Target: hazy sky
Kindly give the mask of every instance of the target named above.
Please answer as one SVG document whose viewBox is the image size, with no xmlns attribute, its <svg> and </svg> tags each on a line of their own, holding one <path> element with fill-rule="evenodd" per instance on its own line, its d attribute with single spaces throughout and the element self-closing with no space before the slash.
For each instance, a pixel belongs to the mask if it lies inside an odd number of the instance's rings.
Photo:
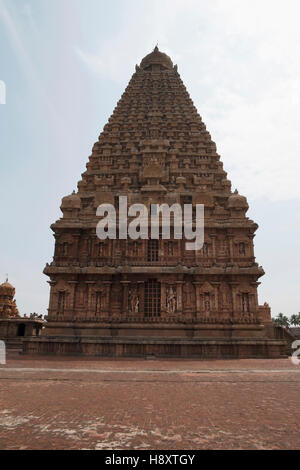
<svg viewBox="0 0 300 470">
<path fill-rule="evenodd" d="M 6 105 L 0 104 L 0 138 L 1 176 L 0 193 L 1 215 L 0 240 L 1 244 L 0 281 L 4 281 L 7 272 L 16 289 L 17 304 L 21 313 L 36 312 L 45 314 L 48 306 L 48 278 L 42 274 L 45 263 L 52 261 L 54 241 L 49 225 L 60 217 L 60 199 L 76 188 L 93 145 L 129 81 L 135 66 L 156 44 L 177 63 L 179 72 L 218 149 L 232 185 L 248 198 L 250 208 L 248 215 L 260 225 L 255 239 L 256 257 L 266 272 L 259 290 L 259 302 L 269 301 L 274 316 L 280 311 L 289 315 L 300 311 L 299 293 L 300 269 L 299 243 L 300 169 L 300 55 L 299 0 L 253 0 L 70 0 L 0 0 L 0 80 L 5 82 L 7 90 Z"/>
</svg>

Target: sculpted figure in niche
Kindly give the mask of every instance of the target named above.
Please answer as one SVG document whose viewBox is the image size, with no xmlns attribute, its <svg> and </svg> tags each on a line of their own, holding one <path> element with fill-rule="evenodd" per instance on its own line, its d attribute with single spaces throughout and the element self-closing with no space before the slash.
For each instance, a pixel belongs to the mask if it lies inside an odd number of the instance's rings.
<svg viewBox="0 0 300 470">
<path fill-rule="evenodd" d="M 140 297 L 136 296 L 134 307 L 134 312 L 137 313 L 139 312 L 139 298 Z"/>
<path fill-rule="evenodd" d="M 193 184 L 195 185 L 199 185 L 200 180 L 198 176 L 197 175 L 193 175 Z"/>
<path fill-rule="evenodd" d="M 213 296 L 208 292 L 206 292 L 205 291 L 203 300 L 204 302 L 204 310 L 206 314 L 209 314 L 211 310 L 211 304 L 213 300 Z"/>
<path fill-rule="evenodd" d="M 103 292 L 101 291 L 97 291 L 96 294 L 96 313 L 100 313 L 102 311 L 103 305 L 102 306 L 103 300 Z"/>
<path fill-rule="evenodd" d="M 242 312 L 245 313 L 249 313 L 250 309 L 249 300 L 249 294 L 247 293 L 243 293 L 241 298 L 242 302 Z"/>
<path fill-rule="evenodd" d="M 183 289 L 183 299 L 184 307 L 188 307 L 194 304 L 195 302 L 195 295 L 194 288 L 191 282 L 188 282 L 184 284 Z"/>
<path fill-rule="evenodd" d="M 130 289 L 129 296 L 129 308 L 131 313 L 138 313 L 139 311 L 139 298 L 136 287 L 132 287 L 134 288 Z"/>
<path fill-rule="evenodd" d="M 169 287 L 167 291 L 167 297 L 166 301 L 167 305 L 167 312 L 171 314 L 174 314 L 176 310 L 176 296 L 174 292 L 173 287 Z"/>
<path fill-rule="evenodd" d="M 220 289 L 220 293 L 219 300 L 221 308 L 225 308 L 226 309 L 231 308 L 232 303 L 231 300 L 231 291 L 229 286 L 227 285 L 229 284 L 222 283 Z"/>
</svg>

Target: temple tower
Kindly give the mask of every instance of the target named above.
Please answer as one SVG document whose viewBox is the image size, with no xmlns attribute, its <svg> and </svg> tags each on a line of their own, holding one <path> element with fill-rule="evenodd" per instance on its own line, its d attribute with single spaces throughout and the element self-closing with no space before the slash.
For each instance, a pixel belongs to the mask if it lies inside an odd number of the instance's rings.
<svg viewBox="0 0 300 470">
<path fill-rule="evenodd" d="M 215 145 L 170 58 L 156 47 L 138 66 L 107 124 L 94 146 L 76 192 L 63 198 L 61 205 L 62 217 L 51 226 L 55 239 L 54 259 L 43 271 L 50 279 L 50 299 L 45 336 L 24 343 L 25 352 L 98 354 L 103 355 L 161 355 L 215 357 L 279 356 L 283 350 L 282 344 L 267 336 L 264 322 L 270 322 L 270 318 L 261 319 L 257 294 L 259 279 L 265 273 L 255 260 L 253 242 L 257 225 L 246 216 L 248 205 L 245 197 L 232 190 Z M 193 204 L 205 204 L 205 241 L 201 250 L 187 251 L 184 239 L 130 239 L 100 240 L 96 234 L 97 217 L 96 211 L 99 204 L 109 203 L 118 208 L 118 196 L 127 196 L 128 204 L 142 203 L 151 211 L 151 204 Z"/>
<path fill-rule="evenodd" d="M 16 302 L 14 298 L 15 294 L 15 288 L 8 282 L 8 278 L 6 281 L 0 285 L 0 319 L 7 318 L 16 318 L 20 317 L 16 304 Z"/>
<path fill-rule="evenodd" d="M 0 340 L 4 341 L 7 349 L 22 349 L 22 342 L 24 337 L 26 336 L 30 337 L 39 335 L 42 330 L 44 322 L 42 319 L 31 316 L 30 318 L 26 315 L 22 317 L 19 313 L 16 303 L 15 296 L 15 287 L 8 282 L 8 278 L 6 281 L 0 285 Z"/>
</svg>

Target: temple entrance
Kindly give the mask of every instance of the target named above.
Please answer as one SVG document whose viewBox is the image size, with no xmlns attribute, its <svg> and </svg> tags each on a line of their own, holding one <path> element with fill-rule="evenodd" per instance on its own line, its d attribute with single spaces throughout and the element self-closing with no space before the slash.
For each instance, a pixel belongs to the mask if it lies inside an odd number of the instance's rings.
<svg viewBox="0 0 300 470">
<path fill-rule="evenodd" d="M 144 307 L 144 312 L 146 317 L 156 317 L 160 316 L 161 302 L 161 287 L 160 283 L 155 280 L 150 280 L 145 283 Z"/>
<path fill-rule="evenodd" d="M 17 336 L 22 337 L 26 336 L 25 335 L 25 332 L 26 328 L 25 324 L 19 324 L 18 327 L 17 332 Z"/>
</svg>

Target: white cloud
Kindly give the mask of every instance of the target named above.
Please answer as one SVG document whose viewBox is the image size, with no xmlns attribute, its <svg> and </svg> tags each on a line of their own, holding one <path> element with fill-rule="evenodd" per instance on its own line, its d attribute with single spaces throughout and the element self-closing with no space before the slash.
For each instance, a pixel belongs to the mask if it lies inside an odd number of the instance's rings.
<svg viewBox="0 0 300 470">
<path fill-rule="evenodd" d="M 299 155 L 300 151 L 298 125 L 300 121 L 300 94 L 299 85 L 297 81 L 291 79 L 286 82 L 279 82 L 266 92 L 262 98 L 255 103 L 250 103 L 246 100 L 223 90 L 203 105 L 214 128 L 218 131 L 216 137 L 218 148 L 229 172 L 229 176 L 235 185 L 240 184 L 239 188 L 247 195 L 253 197 L 268 196 L 271 200 L 292 199 L 300 196 L 298 181 L 300 173 L 300 162 Z M 227 109 L 219 111 L 220 102 L 224 103 Z"/>
<path fill-rule="evenodd" d="M 38 74 L 36 68 L 29 55 L 25 43 L 24 38 L 21 34 L 18 22 L 17 15 L 12 15 L 4 0 L 0 0 L 0 17 L 7 31 L 13 48 L 17 57 L 28 80 L 35 89 L 47 107 L 50 114 L 54 120 L 59 118 L 58 117 L 55 112 L 55 110 L 45 90 Z M 25 9 L 25 14 L 28 16 L 31 9 Z"/>
<path fill-rule="evenodd" d="M 274 200 L 300 197 L 300 187 L 297 180 L 300 173 L 300 141 L 298 137 L 300 118 L 300 57 L 298 50 L 300 31 L 298 24 L 300 5 L 298 1 L 256 0 L 216 0 L 211 2 L 191 0 L 184 2 L 176 0 L 162 2 L 155 0 L 150 4 L 143 2 L 137 17 L 130 14 L 134 9 L 135 2 L 131 2 L 128 14 L 118 33 L 101 45 L 100 52 L 78 50 L 79 57 L 94 71 L 116 81 L 125 81 L 133 71 L 133 65 L 158 42 L 161 49 L 170 54 L 174 62 L 179 64 L 179 70 L 198 109 L 212 134 L 233 184 L 250 197 L 266 196 Z"/>
</svg>

